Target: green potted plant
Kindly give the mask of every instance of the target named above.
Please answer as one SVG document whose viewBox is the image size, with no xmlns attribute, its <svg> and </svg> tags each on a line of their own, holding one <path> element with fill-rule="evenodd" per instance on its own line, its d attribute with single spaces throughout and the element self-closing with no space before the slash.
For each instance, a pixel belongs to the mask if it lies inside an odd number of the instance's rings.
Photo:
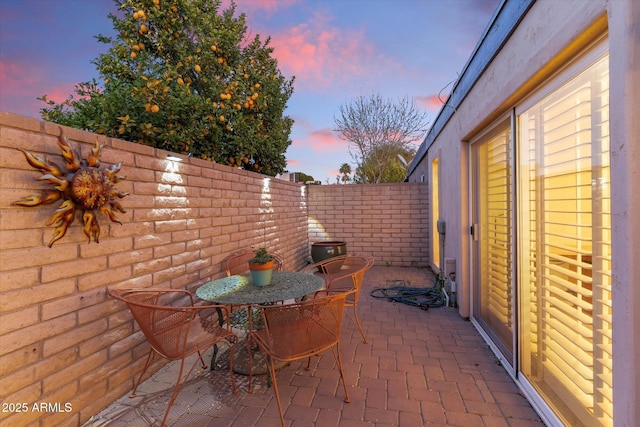
<svg viewBox="0 0 640 427">
<path fill-rule="evenodd" d="M 254 257 L 248 260 L 249 268 L 251 275 L 253 284 L 257 286 L 264 286 L 270 284 L 271 280 L 274 262 L 274 257 L 270 254 L 268 252 L 266 248 L 261 248 L 255 251 Z"/>
</svg>

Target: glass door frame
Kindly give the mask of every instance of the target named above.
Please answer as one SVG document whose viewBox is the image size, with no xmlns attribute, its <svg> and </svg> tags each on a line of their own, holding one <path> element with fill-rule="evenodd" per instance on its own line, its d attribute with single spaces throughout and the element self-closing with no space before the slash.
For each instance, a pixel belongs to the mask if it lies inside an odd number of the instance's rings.
<svg viewBox="0 0 640 427">
<path fill-rule="evenodd" d="M 509 111 L 491 124 L 485 130 L 470 141 L 469 160 L 469 198 L 470 240 L 469 248 L 470 256 L 470 320 L 476 328 L 513 379 L 517 378 L 519 359 L 519 344 L 518 340 L 519 326 L 519 313 L 518 292 L 516 284 L 517 272 L 517 247 L 516 243 L 517 217 L 515 213 L 515 203 L 517 199 L 516 176 L 516 139 L 515 116 L 513 111 Z M 497 334 L 491 332 L 488 324 L 482 320 L 479 314 L 480 307 L 476 305 L 479 282 L 480 268 L 478 254 L 479 249 L 478 219 L 479 215 L 477 203 L 477 149 L 496 133 L 507 127 L 510 135 L 510 147 L 511 152 L 510 177 L 512 183 L 510 192 L 511 202 L 510 217 L 511 223 L 510 237 L 511 251 L 510 257 L 511 267 L 511 305 L 512 309 L 511 320 L 513 325 L 511 333 L 512 349 L 509 355 L 511 360 L 507 359 L 508 349 L 500 343 Z"/>
</svg>

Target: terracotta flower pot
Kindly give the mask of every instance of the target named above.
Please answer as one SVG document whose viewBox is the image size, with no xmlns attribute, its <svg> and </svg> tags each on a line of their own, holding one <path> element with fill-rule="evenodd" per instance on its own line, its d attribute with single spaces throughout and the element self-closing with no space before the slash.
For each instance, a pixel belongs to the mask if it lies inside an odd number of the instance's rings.
<svg viewBox="0 0 640 427">
<path fill-rule="evenodd" d="M 274 262 L 273 260 L 263 264 L 259 264 L 249 263 L 249 267 L 252 279 L 252 284 L 256 286 L 265 286 L 270 284 L 272 276 Z"/>
</svg>

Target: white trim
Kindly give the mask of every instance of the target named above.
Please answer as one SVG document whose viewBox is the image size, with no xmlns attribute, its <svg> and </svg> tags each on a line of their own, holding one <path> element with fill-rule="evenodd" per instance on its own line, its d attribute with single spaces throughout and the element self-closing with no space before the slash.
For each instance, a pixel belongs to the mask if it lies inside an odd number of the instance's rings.
<svg viewBox="0 0 640 427">
<path fill-rule="evenodd" d="M 575 60 L 571 62 L 565 67 L 555 73 L 551 76 L 537 88 L 533 89 L 528 96 L 515 105 L 515 114 L 516 118 L 535 104 L 565 84 L 574 77 L 579 74 L 602 57 L 608 54 L 609 50 L 608 41 L 606 35 L 584 50 L 585 52 L 577 56 Z"/>
<path fill-rule="evenodd" d="M 518 341 L 519 323 L 519 310 L 517 298 L 515 266 L 515 248 L 516 230 L 515 225 L 516 215 L 511 211 L 512 222 L 511 238 L 512 242 L 511 267 L 512 271 L 511 278 L 513 317 L 512 321 L 514 326 L 512 337 L 512 354 L 513 362 L 507 361 L 494 343 L 483 330 L 475 317 L 475 294 L 476 260 L 474 256 L 475 241 L 469 230 L 466 237 L 469 243 L 469 292 L 470 296 L 469 305 L 469 318 L 480 332 L 484 339 L 491 348 L 507 371 L 514 379 L 519 367 Z M 468 169 L 468 195 L 469 223 L 473 226 L 475 217 L 475 206 L 473 202 L 475 195 L 475 178 L 473 165 L 474 159 L 474 146 L 487 140 L 504 129 L 505 126 L 509 127 L 510 132 L 512 155 L 512 163 L 509 167 L 514 175 L 516 167 L 515 145 L 515 118 L 512 110 L 499 117 L 474 136 L 469 142 Z M 515 209 L 515 199 L 512 207 Z"/>
</svg>

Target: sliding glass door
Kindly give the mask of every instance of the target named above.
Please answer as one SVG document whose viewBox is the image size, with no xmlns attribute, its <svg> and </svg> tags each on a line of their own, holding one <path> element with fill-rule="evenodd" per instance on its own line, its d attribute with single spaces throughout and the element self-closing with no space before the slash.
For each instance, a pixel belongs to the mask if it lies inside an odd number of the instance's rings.
<svg viewBox="0 0 640 427">
<path fill-rule="evenodd" d="M 609 143 L 608 56 L 603 55 L 593 63 L 518 113 L 519 133 L 519 277 L 518 284 L 521 294 L 521 372 L 567 425 L 612 425 L 611 221 L 609 189 Z"/>
<path fill-rule="evenodd" d="M 472 320 L 485 336 L 517 381 L 543 401 L 551 413 L 566 425 L 613 426 L 612 383 L 611 238 L 609 136 L 609 61 L 605 44 L 600 44 L 515 108 L 513 113 L 478 137 L 471 145 L 472 209 Z"/>
<path fill-rule="evenodd" d="M 508 120 L 495 127 L 489 134 L 473 144 L 473 180 L 474 184 L 473 223 L 474 297 L 474 305 L 473 318 L 493 342 L 509 365 L 514 366 L 514 303 L 512 258 L 513 254 L 513 221 L 512 148 L 511 127 Z"/>
</svg>

